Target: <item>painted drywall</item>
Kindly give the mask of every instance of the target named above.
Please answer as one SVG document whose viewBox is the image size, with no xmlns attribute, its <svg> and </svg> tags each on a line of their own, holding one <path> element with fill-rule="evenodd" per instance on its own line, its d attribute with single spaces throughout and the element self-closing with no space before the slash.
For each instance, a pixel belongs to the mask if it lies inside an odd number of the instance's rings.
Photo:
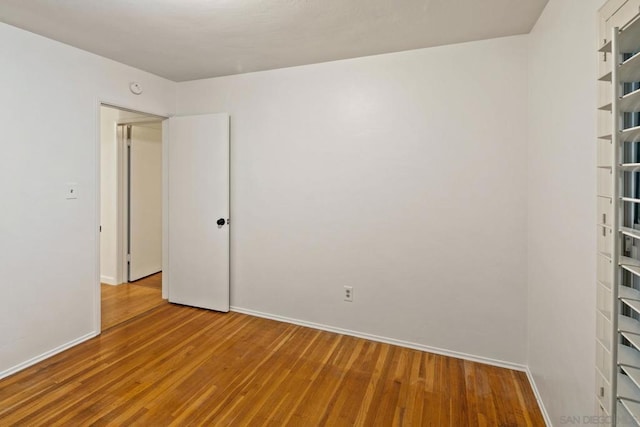
<svg viewBox="0 0 640 427">
<path fill-rule="evenodd" d="M 596 72 L 597 9 L 603 2 L 599 0 L 551 0 L 529 37 L 528 149 L 527 154 L 528 186 L 528 365 L 552 422 L 560 425 L 563 416 L 587 416 L 595 413 L 595 294 L 596 237 L 595 233 L 596 203 L 595 197 L 596 179 Z"/>
<path fill-rule="evenodd" d="M 100 126 L 101 182 L 101 218 L 100 223 L 101 227 L 100 242 L 100 266 L 101 282 L 106 284 L 115 285 L 120 284 L 122 279 L 121 273 L 118 269 L 118 236 L 119 232 L 118 223 L 118 187 L 119 183 L 118 174 L 118 142 L 116 133 L 119 111 L 113 108 L 101 107 Z"/>
<path fill-rule="evenodd" d="M 229 112 L 231 116 L 232 217 L 231 234 L 231 304 L 236 307 L 517 364 L 525 362 L 526 288 L 526 175 L 526 36 L 491 40 L 177 84 L 177 113 Z M 354 288 L 354 302 L 343 302 L 344 285 Z"/>
<path fill-rule="evenodd" d="M 0 68 L 1 97 L 0 110 L 0 127 L 3 131 L 2 155 L 0 161 L 0 193 L 4 206 L 0 214 L 0 283 L 3 287 L 0 302 L 0 377 L 41 357 L 96 333 L 99 328 L 97 311 L 99 270 L 98 226 L 100 216 L 98 186 L 99 173 L 98 160 L 99 100 L 133 109 L 164 115 L 172 112 L 175 99 L 175 83 L 4 24 L 0 24 L 0 50 L 4 59 Z M 128 88 L 130 81 L 139 81 L 146 91 L 140 96 L 132 95 Z M 77 183 L 78 198 L 70 200 L 66 198 L 66 183 Z"/>
<path fill-rule="evenodd" d="M 301 0 L 167 1 L 150 0 L 89 2 L 85 1 L 56 2 L 41 0 L 3 0 L 0 20 L 25 29 L 177 81 L 234 74 L 419 48 L 527 33 L 531 28 L 548 0 L 465 0 L 447 1 L 403 0 L 399 3 L 387 0 Z"/>
</svg>

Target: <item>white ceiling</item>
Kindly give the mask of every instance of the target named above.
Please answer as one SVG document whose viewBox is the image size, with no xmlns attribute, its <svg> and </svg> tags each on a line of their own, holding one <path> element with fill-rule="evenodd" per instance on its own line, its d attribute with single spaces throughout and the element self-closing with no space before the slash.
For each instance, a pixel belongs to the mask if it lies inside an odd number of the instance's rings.
<svg viewBox="0 0 640 427">
<path fill-rule="evenodd" d="M 176 81 L 182 81 L 292 66 L 527 33 L 531 30 L 548 0 L 0 0 L 0 21 L 16 26 Z"/>
</svg>

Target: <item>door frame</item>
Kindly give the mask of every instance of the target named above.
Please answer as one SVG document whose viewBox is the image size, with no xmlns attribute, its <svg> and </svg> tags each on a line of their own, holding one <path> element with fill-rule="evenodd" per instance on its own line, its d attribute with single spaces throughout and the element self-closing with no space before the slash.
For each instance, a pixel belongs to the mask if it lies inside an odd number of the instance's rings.
<svg viewBox="0 0 640 427">
<path fill-rule="evenodd" d="M 168 265 L 168 184 L 168 160 L 167 156 L 168 150 L 168 119 L 171 115 L 164 112 L 152 112 L 110 101 L 103 98 L 97 98 L 95 105 L 95 133 L 94 142 L 95 156 L 94 160 L 95 182 L 95 210 L 94 214 L 95 220 L 93 237 L 95 244 L 95 262 L 93 290 L 94 308 L 94 329 L 97 335 L 101 333 L 101 277 L 100 270 L 101 250 L 100 246 L 101 238 L 100 232 L 101 220 L 101 106 L 110 107 L 125 111 L 153 116 L 162 119 L 162 213 L 163 217 L 162 221 L 163 271 Z M 168 291 L 168 280 L 162 280 L 162 298 L 166 300 Z M 121 215 L 123 201 L 119 200 L 118 215 Z M 122 188 L 118 188 L 119 194 Z M 119 173 L 119 180 L 122 174 Z"/>
</svg>

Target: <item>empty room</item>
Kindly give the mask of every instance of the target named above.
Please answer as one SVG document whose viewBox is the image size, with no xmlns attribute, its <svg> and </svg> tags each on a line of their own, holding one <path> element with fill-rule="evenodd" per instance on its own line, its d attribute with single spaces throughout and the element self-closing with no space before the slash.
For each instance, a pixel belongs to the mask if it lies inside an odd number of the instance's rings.
<svg viewBox="0 0 640 427">
<path fill-rule="evenodd" d="M 0 213 L 0 425 L 136 425 L 447 426 L 640 425 L 640 0 L 258 0 L 140 1 L 2 0 L 0 4 L 0 191 L 4 205 Z"/>
</svg>

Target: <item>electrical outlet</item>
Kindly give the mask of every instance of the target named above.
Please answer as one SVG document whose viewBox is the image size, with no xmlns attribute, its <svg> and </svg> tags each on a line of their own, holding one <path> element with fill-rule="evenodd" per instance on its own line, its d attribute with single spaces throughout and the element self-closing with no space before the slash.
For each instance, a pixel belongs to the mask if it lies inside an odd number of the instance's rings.
<svg viewBox="0 0 640 427">
<path fill-rule="evenodd" d="M 353 287 L 349 286 L 344 286 L 344 301 L 353 302 Z"/>
</svg>

